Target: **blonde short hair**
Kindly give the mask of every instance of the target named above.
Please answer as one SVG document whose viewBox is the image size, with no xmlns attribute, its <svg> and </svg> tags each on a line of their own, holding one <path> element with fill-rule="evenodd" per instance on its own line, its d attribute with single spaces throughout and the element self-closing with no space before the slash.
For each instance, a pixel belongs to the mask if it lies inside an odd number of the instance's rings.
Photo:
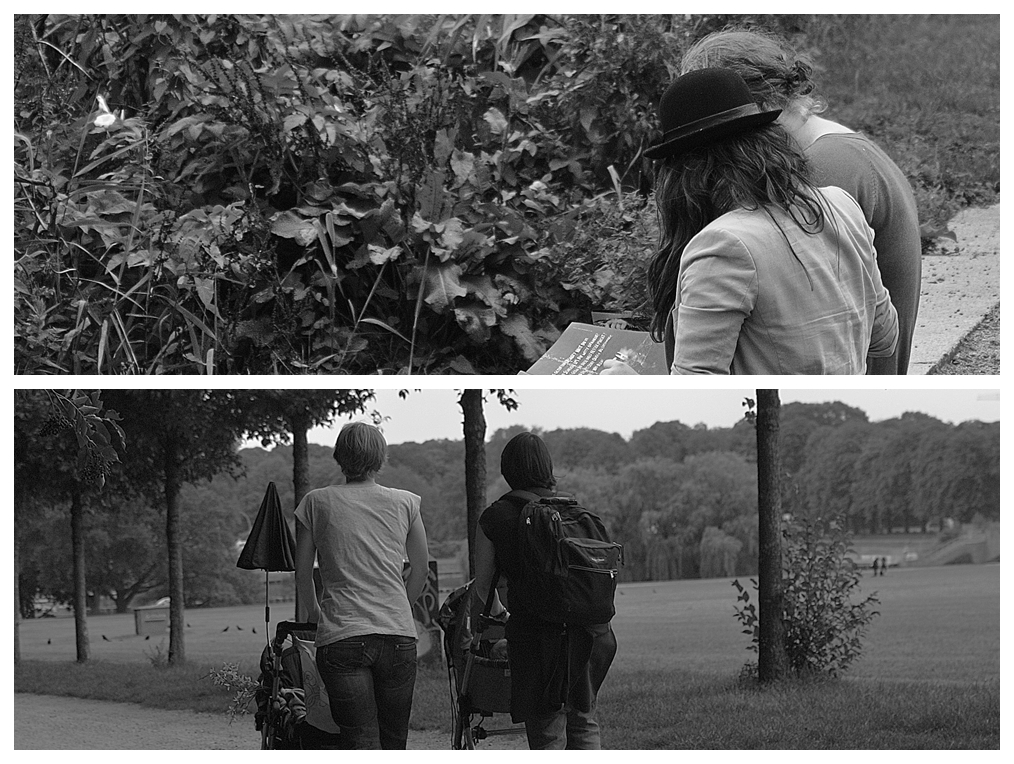
<svg viewBox="0 0 1014 764">
<path fill-rule="evenodd" d="M 379 472 L 386 460 L 387 452 L 387 443 L 381 431 L 375 426 L 362 422 L 354 422 L 344 425 L 337 438 L 333 453 L 334 458 L 347 480 L 354 481 L 372 477 Z"/>
</svg>

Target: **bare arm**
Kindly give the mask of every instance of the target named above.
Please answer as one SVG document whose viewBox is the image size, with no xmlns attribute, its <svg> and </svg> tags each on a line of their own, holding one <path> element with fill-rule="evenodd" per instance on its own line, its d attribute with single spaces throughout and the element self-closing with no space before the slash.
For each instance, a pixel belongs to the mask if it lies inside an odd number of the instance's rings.
<svg viewBox="0 0 1014 764">
<path fill-rule="evenodd" d="M 300 607 L 300 611 L 297 615 L 297 619 L 302 622 L 319 622 L 320 613 L 313 578 L 313 568 L 316 556 L 316 551 L 311 532 L 297 518 L 296 527 L 296 557 L 295 561 L 296 585 Z"/>
<path fill-rule="evenodd" d="M 406 585 L 407 596 L 410 604 L 414 604 L 421 594 L 426 584 L 429 569 L 428 564 L 428 550 L 426 534 L 421 515 L 415 520 L 409 530 L 406 541 L 406 550 L 409 558 L 410 570 Z"/>
<path fill-rule="evenodd" d="M 484 602 L 489 592 L 496 566 L 495 559 L 495 553 L 493 545 L 480 526 L 477 526 L 475 542 L 475 564 L 476 568 L 474 586 L 480 600 Z M 498 594 L 494 591 L 494 601 L 490 613 L 492 615 L 499 615 L 505 609 L 500 601 Z"/>
</svg>

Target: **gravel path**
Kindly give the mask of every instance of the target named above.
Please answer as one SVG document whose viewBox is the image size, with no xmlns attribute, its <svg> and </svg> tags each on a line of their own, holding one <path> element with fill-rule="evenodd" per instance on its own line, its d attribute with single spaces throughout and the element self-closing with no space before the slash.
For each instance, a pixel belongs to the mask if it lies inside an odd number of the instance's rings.
<svg viewBox="0 0 1014 764">
<path fill-rule="evenodd" d="M 145 708 L 140 705 L 64 697 L 16 693 L 14 697 L 14 750 L 183 750 L 233 750 L 260 749 L 260 739 L 251 716 L 237 718 L 231 725 L 226 715 Z M 450 748 L 450 735 L 445 732 L 413 731 L 409 733 L 408 748 L 415 750 L 445 750 Z M 523 736 L 505 736 L 482 743 L 484 749 L 526 748 Z"/>
</svg>

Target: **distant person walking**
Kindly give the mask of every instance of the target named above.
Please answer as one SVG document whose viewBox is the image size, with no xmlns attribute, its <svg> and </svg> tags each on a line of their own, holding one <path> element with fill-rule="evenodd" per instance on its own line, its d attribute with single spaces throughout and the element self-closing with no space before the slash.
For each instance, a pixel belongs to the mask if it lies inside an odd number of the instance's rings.
<svg viewBox="0 0 1014 764">
<path fill-rule="evenodd" d="M 873 576 L 876 577 L 878 573 L 880 558 L 876 556 L 872 564 Z"/>
<path fill-rule="evenodd" d="M 353 749 L 366 748 L 405 749 L 416 674 L 416 628 L 411 606 L 423 591 L 429 572 L 426 535 L 420 511 L 420 497 L 410 492 L 377 485 L 376 476 L 386 460 L 387 444 L 379 429 L 364 423 L 350 423 L 341 429 L 332 455 L 345 477 L 345 483 L 310 491 L 296 509 L 297 528 L 296 579 L 301 608 L 307 609 L 300 617 L 318 624 L 315 642 L 317 668 L 326 687 L 333 720 L 340 727 L 342 747 Z M 319 564 L 322 592 L 319 602 L 313 582 L 314 558 Z M 411 566 L 407 581 L 402 577 L 406 555 Z"/>
<path fill-rule="evenodd" d="M 809 161 L 810 171 L 817 185 L 843 188 L 859 205 L 866 221 L 873 230 L 877 262 L 882 280 L 898 313 L 899 340 L 894 354 L 869 356 L 866 366 L 866 374 L 907 374 L 921 290 L 921 241 L 917 208 L 911 185 L 902 171 L 888 155 L 867 136 L 821 116 L 827 105 L 816 96 L 812 66 L 782 41 L 763 32 L 731 29 L 710 34 L 692 45 L 682 57 L 681 73 L 713 67 L 731 68 L 740 74 L 748 85 L 755 103 L 762 109 L 781 109 L 777 122 L 784 128 Z"/>
<path fill-rule="evenodd" d="M 888 563 L 887 557 L 881 557 L 880 575 L 883 576 L 886 570 Z"/>
</svg>

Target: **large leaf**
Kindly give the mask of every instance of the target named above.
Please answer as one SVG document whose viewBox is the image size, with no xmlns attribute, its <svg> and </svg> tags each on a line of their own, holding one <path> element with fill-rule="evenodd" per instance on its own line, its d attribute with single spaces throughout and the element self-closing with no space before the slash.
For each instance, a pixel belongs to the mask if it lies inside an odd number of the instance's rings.
<svg viewBox="0 0 1014 764">
<path fill-rule="evenodd" d="M 454 148 L 454 144 L 457 132 L 456 129 L 442 129 L 436 132 L 434 143 L 434 157 L 437 167 L 444 167 L 452 153 L 458 153 Z"/>
<path fill-rule="evenodd" d="M 441 171 L 431 171 L 417 188 L 416 197 L 419 207 L 419 213 L 423 219 L 432 222 L 442 222 L 449 207 L 445 200 L 446 193 L 444 189 L 445 173 Z"/>
<path fill-rule="evenodd" d="M 506 315 L 506 307 L 499 291 L 494 285 L 490 277 L 485 275 L 479 276 L 466 276 L 460 280 L 468 291 L 469 295 L 477 298 L 496 312 L 500 316 Z"/>
<path fill-rule="evenodd" d="M 499 325 L 502 332 L 513 338 L 515 342 L 525 359 L 533 363 L 539 359 L 551 343 L 547 343 L 532 331 L 528 318 L 519 314 L 514 314 L 501 320 Z"/>
<path fill-rule="evenodd" d="M 493 310 L 479 301 L 472 300 L 455 306 L 454 311 L 455 317 L 458 323 L 474 342 L 486 342 L 489 338 L 489 328 L 497 323 L 497 317 Z"/>
<path fill-rule="evenodd" d="M 373 264 L 379 266 L 388 262 L 392 262 L 398 259 L 404 250 L 399 246 L 395 246 L 390 248 L 386 248 L 373 244 L 368 245 L 369 259 Z"/>
<path fill-rule="evenodd" d="M 492 132 L 496 135 L 502 135 L 508 128 L 508 121 L 501 111 L 495 108 L 490 108 L 483 116 L 484 121 L 488 124 Z"/>
<path fill-rule="evenodd" d="M 206 308 L 218 317 L 221 318 L 217 308 L 214 303 L 215 299 L 215 282 L 214 278 L 205 278 L 194 276 L 194 282 L 197 294 Z"/>
<path fill-rule="evenodd" d="M 460 219 L 456 218 L 449 218 L 442 225 L 443 230 L 440 236 L 440 241 L 446 249 L 453 251 L 462 243 L 465 231 L 464 225 Z"/>
<path fill-rule="evenodd" d="M 318 235 L 313 219 L 302 218 L 291 210 L 287 210 L 276 215 L 272 221 L 272 233 L 283 238 L 293 239 L 301 246 L 306 247 L 316 239 Z"/>
<path fill-rule="evenodd" d="M 446 311 L 457 297 L 464 297 L 468 292 L 461 282 L 462 269 L 460 265 L 450 262 L 427 266 L 423 276 L 423 300 L 438 313 Z"/>
<path fill-rule="evenodd" d="M 455 176 L 456 184 L 460 186 L 467 182 L 472 175 L 475 163 L 475 156 L 471 153 L 455 149 L 451 155 L 450 160 L 451 167 Z"/>
</svg>

